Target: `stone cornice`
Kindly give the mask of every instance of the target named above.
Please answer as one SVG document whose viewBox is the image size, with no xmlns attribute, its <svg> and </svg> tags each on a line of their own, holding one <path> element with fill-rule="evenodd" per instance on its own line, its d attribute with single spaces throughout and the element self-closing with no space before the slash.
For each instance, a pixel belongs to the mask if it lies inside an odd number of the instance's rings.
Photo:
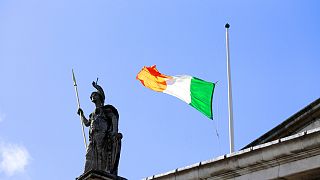
<svg viewBox="0 0 320 180">
<path fill-rule="evenodd" d="M 296 133 L 301 129 L 312 122 L 315 118 L 319 118 L 320 116 L 320 98 L 317 99 L 304 108 L 290 117 L 286 120 L 263 135 L 244 147 L 243 149 L 244 149 L 261 144 L 274 140 L 289 136 Z"/>
<path fill-rule="evenodd" d="M 277 168 L 279 169 L 281 166 L 289 163 L 314 157 L 320 157 L 320 128 L 310 130 L 287 137 L 249 148 L 210 160 L 201 162 L 187 167 L 175 169 L 176 170 L 146 178 L 145 180 L 156 179 L 183 179 L 187 180 L 200 179 L 216 180 L 221 179 L 230 179 L 244 175 L 268 169 Z M 316 167 L 309 166 L 311 168 L 320 168 L 320 164 Z M 278 176 L 276 174 L 272 176 Z"/>
</svg>

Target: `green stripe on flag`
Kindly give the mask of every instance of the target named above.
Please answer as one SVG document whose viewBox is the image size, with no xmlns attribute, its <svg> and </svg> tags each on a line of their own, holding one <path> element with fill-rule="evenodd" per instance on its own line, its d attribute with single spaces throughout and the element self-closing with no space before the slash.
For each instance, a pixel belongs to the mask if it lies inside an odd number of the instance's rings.
<svg viewBox="0 0 320 180">
<path fill-rule="evenodd" d="M 204 81 L 198 78 L 193 77 L 191 80 L 190 90 L 191 92 L 191 101 L 190 105 L 197 109 L 197 110 L 201 112 L 208 117 L 208 118 L 213 119 L 212 110 L 212 98 L 214 90 L 215 84 L 213 83 Z"/>
</svg>

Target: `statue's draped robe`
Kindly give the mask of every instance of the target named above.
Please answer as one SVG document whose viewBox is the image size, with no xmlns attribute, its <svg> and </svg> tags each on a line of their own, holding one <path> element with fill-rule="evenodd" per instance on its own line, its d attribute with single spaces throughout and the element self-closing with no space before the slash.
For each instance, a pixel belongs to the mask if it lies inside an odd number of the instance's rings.
<svg viewBox="0 0 320 180">
<path fill-rule="evenodd" d="M 100 170 L 117 175 L 118 164 L 120 155 L 121 143 L 122 134 L 118 132 L 118 122 L 119 116 L 117 110 L 111 105 L 107 105 L 99 108 L 96 108 L 94 112 L 90 114 L 88 122 L 85 123 L 86 126 L 90 126 L 89 133 L 89 144 L 86 155 L 85 172 L 86 172 L 92 169 L 96 170 Z"/>
</svg>

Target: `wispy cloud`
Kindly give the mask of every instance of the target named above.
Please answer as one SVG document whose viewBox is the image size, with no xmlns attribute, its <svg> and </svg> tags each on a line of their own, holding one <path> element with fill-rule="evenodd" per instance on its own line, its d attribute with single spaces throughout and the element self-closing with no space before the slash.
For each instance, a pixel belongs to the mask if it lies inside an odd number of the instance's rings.
<svg viewBox="0 0 320 180">
<path fill-rule="evenodd" d="M 3 143 L 0 142 L 0 172 L 4 172 L 7 176 L 11 176 L 17 173 L 21 173 L 24 172 L 30 160 L 30 156 L 27 150 L 24 146 L 15 144 Z"/>
</svg>

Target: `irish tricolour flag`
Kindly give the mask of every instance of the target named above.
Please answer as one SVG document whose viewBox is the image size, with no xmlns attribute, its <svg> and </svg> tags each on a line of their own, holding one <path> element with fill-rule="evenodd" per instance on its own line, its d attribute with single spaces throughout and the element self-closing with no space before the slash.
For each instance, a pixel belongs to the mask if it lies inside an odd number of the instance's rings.
<svg viewBox="0 0 320 180">
<path fill-rule="evenodd" d="M 198 78 L 186 75 L 176 76 L 170 76 L 162 74 L 157 70 L 155 65 L 150 67 L 143 67 L 141 71 L 138 74 L 136 78 L 141 81 L 144 86 L 152 90 L 169 94 L 178 98 L 192 106 L 201 112 L 209 118 L 212 119 L 213 115 L 212 114 L 212 98 L 214 90 L 215 84 L 213 83 L 204 81 Z"/>
</svg>

